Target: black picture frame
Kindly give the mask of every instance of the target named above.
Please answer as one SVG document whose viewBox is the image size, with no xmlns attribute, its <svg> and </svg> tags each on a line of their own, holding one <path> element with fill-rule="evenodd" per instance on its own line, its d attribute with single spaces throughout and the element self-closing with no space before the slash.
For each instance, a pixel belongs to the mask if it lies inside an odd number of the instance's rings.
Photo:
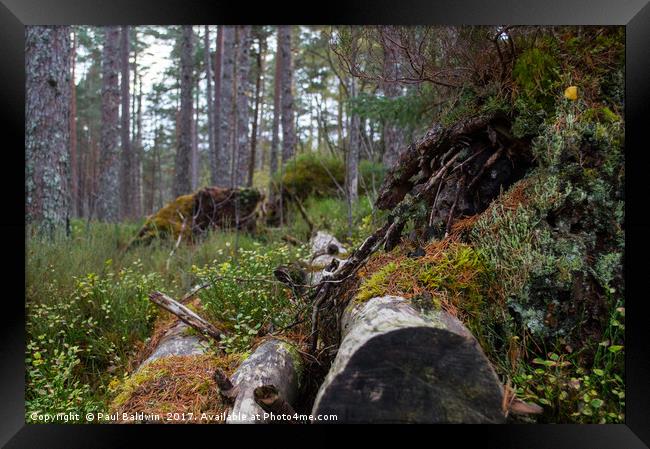
<svg viewBox="0 0 650 449">
<path fill-rule="evenodd" d="M 650 6 L 647 0 L 467 0 L 331 1 L 301 5 L 275 2 L 255 4 L 240 1 L 154 0 L 137 1 L 115 0 L 0 0 L 0 113 L 5 130 L 0 136 L 3 163 L 0 217 L 0 251 L 3 255 L 0 334 L 0 445 L 11 448 L 125 447 L 136 438 L 145 441 L 153 437 L 184 440 L 186 445 L 199 445 L 198 437 L 224 446 L 226 434 L 236 438 L 244 433 L 236 426 L 174 426 L 64 425 L 25 424 L 24 402 L 25 314 L 23 298 L 25 286 L 24 159 L 24 26 L 42 24 L 244 24 L 507 24 L 624 25 L 626 29 L 626 243 L 625 259 L 626 297 L 626 423 L 617 425 L 505 425 L 413 427 L 385 426 L 360 429 L 366 435 L 396 437 L 403 444 L 422 444 L 409 437 L 416 431 L 425 443 L 454 446 L 469 442 L 482 447 L 513 448 L 641 448 L 650 445 L 650 335 L 645 312 L 648 265 L 650 222 L 645 213 L 650 196 L 647 124 L 650 101 Z M 256 434 L 262 436 L 279 429 L 290 430 L 297 443 L 311 444 L 314 429 L 319 433 L 318 442 L 337 441 L 339 427 L 323 432 L 321 426 L 254 426 L 255 430 L 246 429 L 246 437 Z"/>
</svg>

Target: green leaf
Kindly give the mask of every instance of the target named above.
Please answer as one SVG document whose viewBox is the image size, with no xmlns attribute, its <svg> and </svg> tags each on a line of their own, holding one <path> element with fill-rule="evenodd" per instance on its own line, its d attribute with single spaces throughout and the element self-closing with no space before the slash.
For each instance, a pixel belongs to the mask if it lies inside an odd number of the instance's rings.
<svg viewBox="0 0 650 449">
<path fill-rule="evenodd" d="M 594 368 L 593 373 L 599 376 L 603 376 L 605 374 L 603 370 L 599 369 L 595 369 Z"/>
<path fill-rule="evenodd" d="M 623 348 L 623 346 L 621 345 L 613 345 L 609 347 L 608 350 L 613 353 L 616 353 L 622 350 Z"/>
<path fill-rule="evenodd" d="M 590 405 L 594 408 L 599 408 L 603 405 L 603 401 L 600 399 L 596 399 L 598 398 L 591 400 Z"/>
</svg>

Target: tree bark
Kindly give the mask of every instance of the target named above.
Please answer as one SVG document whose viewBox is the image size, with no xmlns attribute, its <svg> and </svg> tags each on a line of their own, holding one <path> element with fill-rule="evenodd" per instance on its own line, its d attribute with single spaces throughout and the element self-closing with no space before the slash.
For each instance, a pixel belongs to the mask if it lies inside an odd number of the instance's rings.
<svg viewBox="0 0 650 449">
<path fill-rule="evenodd" d="M 202 336 L 189 334 L 190 326 L 180 320 L 166 332 L 153 351 L 140 365 L 136 371 L 140 371 L 143 367 L 152 362 L 159 359 L 171 356 L 181 356 L 200 355 L 206 353 L 209 347 L 205 340 Z"/>
<path fill-rule="evenodd" d="M 70 173 L 71 211 L 70 209 L 71 216 L 75 217 L 79 215 L 79 197 L 78 162 L 77 128 L 76 85 L 76 59 L 77 33 L 73 31 L 72 36 L 71 54 L 70 58 L 71 72 L 70 82 L 71 96 L 70 129 Z"/>
<path fill-rule="evenodd" d="M 237 139 L 234 178 L 235 176 L 235 181 L 234 186 L 238 187 L 249 186 L 248 182 L 248 178 L 251 156 L 251 149 L 249 139 L 249 125 L 250 121 L 249 102 L 249 94 L 250 90 L 249 83 L 250 59 L 251 33 L 251 26 L 242 26 L 237 29 L 238 35 L 237 58 L 237 106 L 236 104 L 237 116 L 236 127 Z"/>
<path fill-rule="evenodd" d="M 396 81 L 398 74 L 397 50 L 394 44 L 387 39 L 383 39 L 382 44 L 384 55 L 384 62 L 383 71 L 384 79 L 380 85 L 386 97 L 392 99 L 400 96 L 400 86 Z M 383 125 L 383 130 L 384 152 L 382 158 L 383 163 L 385 167 L 392 167 L 397 160 L 400 150 L 404 143 L 404 136 L 399 127 L 393 120 L 387 119 Z"/>
<path fill-rule="evenodd" d="M 181 99 L 179 123 L 179 134 L 177 150 L 175 162 L 175 172 L 173 194 L 177 197 L 191 192 L 192 188 L 191 181 L 192 147 L 193 98 L 193 82 L 192 78 L 193 70 L 193 33 L 192 26 L 182 25 L 181 48 L 181 66 L 180 95 Z"/>
<path fill-rule="evenodd" d="M 263 70 L 263 51 L 264 45 L 262 36 L 258 36 L 258 50 L 256 54 L 256 74 L 255 97 L 255 101 L 253 117 L 253 122 L 251 136 L 251 155 L 249 167 L 248 180 L 247 185 L 252 187 L 255 167 L 256 165 L 256 154 L 259 114 L 261 99 L 261 82 Z"/>
<path fill-rule="evenodd" d="M 96 202 L 97 216 L 101 221 L 116 222 L 119 218 L 119 182 L 120 162 L 118 123 L 120 99 L 120 93 L 118 83 L 119 61 L 118 57 L 119 37 L 119 27 L 105 27 L 105 39 L 102 60 L 102 95 L 101 148 L 98 189 Z"/>
<path fill-rule="evenodd" d="M 219 147 L 218 158 L 218 181 L 217 186 L 222 187 L 230 187 L 232 184 L 231 170 L 232 158 L 232 151 L 234 144 L 234 94 L 233 90 L 234 72 L 234 60 L 235 30 L 234 26 L 222 26 L 223 41 L 222 46 L 222 66 L 219 98 L 221 103 L 220 105 L 219 132 L 218 143 Z"/>
<path fill-rule="evenodd" d="M 137 61 L 138 53 L 138 36 L 137 27 L 131 27 L 133 42 L 132 46 L 134 51 L 133 78 L 134 82 L 134 91 L 137 86 L 137 96 L 133 102 L 134 104 L 135 130 L 132 136 L 135 143 L 132 142 L 133 147 L 134 169 L 131 170 L 133 178 L 132 183 L 134 191 L 133 196 L 132 212 L 134 218 L 140 218 L 143 214 L 143 172 L 144 150 L 142 142 L 142 76 L 138 71 L 138 65 Z"/>
<path fill-rule="evenodd" d="M 222 174 L 220 165 L 222 161 L 221 128 L 222 111 L 221 101 L 222 89 L 221 91 L 222 75 L 223 36 L 224 26 L 219 25 L 217 31 L 215 56 L 214 75 L 215 90 L 214 97 L 214 144 L 215 148 L 214 159 L 214 166 L 211 170 L 211 182 L 213 186 L 219 186 L 224 187 L 226 184 L 221 181 L 220 176 Z"/>
<path fill-rule="evenodd" d="M 70 86 L 70 28 L 66 26 L 27 26 L 26 31 L 26 121 L 25 125 L 26 187 L 26 221 L 35 225 L 35 231 L 51 237 L 60 230 L 68 230 L 70 211 L 69 183 L 70 169 L 69 161 L 70 145 L 70 107 L 71 103 Z"/>
<path fill-rule="evenodd" d="M 259 387 L 270 385 L 275 386 L 281 397 L 290 404 L 297 399 L 302 362 L 298 352 L 290 343 L 275 339 L 264 341 L 251 356 L 244 361 L 236 371 L 231 380 L 238 390 L 237 396 L 227 423 L 269 423 L 270 419 L 264 416 L 264 410 L 255 402 L 255 390 Z"/>
<path fill-rule="evenodd" d="M 214 186 L 217 180 L 216 161 L 216 154 L 214 138 L 215 131 L 214 128 L 214 115 L 213 110 L 214 106 L 212 92 L 211 60 L 210 55 L 210 43 L 209 26 L 206 24 L 204 32 L 204 61 L 206 73 L 207 97 L 206 107 L 207 111 L 207 117 L 208 121 L 207 125 L 208 131 L 208 146 L 210 169 L 210 176 L 211 182 Z"/>
<path fill-rule="evenodd" d="M 446 312 L 438 310 L 418 311 L 404 298 L 388 296 L 369 299 L 366 303 L 351 303 L 342 315 L 341 326 L 342 342 L 329 372 L 318 393 L 311 414 L 337 414 L 338 422 L 351 423 L 501 423 L 505 419 L 502 387 L 492 367 L 475 339 L 461 323 Z"/>
<path fill-rule="evenodd" d="M 199 110 L 199 81 L 197 76 L 196 81 L 195 89 L 194 104 L 194 116 L 192 122 L 192 143 L 191 166 L 191 188 L 193 192 L 198 188 L 199 182 L 199 154 L 198 150 L 199 138 L 198 128 Z"/>
<path fill-rule="evenodd" d="M 133 153 L 130 137 L 130 77 L 129 54 L 130 43 L 128 26 L 123 26 L 121 30 L 120 53 L 121 77 L 121 125 L 120 129 L 121 137 L 121 148 L 120 186 L 120 214 L 121 218 L 133 218 L 133 207 L 134 188 L 133 183 L 134 177 L 132 172 L 135 168 Z"/>
<path fill-rule="evenodd" d="M 361 139 L 360 132 L 361 121 L 359 115 L 355 113 L 349 113 L 349 144 L 347 153 L 346 168 L 346 185 L 348 203 L 355 203 L 358 199 L 358 169 Z M 353 47 L 351 59 L 351 64 L 355 66 L 356 62 L 358 31 L 352 30 L 352 45 Z M 354 77 L 349 77 L 348 92 L 350 99 L 354 99 L 357 94 L 357 84 Z M 349 217 L 351 221 L 351 204 L 348 205 Z"/>
<path fill-rule="evenodd" d="M 281 54 L 282 66 L 281 77 L 282 129 L 282 164 L 286 163 L 295 153 L 296 139 L 293 95 L 292 91 L 293 77 L 293 73 L 291 49 L 291 26 L 279 26 L 278 32 L 279 46 Z"/>
<path fill-rule="evenodd" d="M 274 88 L 274 102 L 273 109 L 272 132 L 272 136 L 270 152 L 270 170 L 269 201 L 270 204 L 275 204 L 275 197 L 276 189 L 273 183 L 273 179 L 278 169 L 279 136 L 281 99 L 281 90 L 282 56 L 281 45 L 278 33 L 277 45 L 275 59 Z"/>
</svg>

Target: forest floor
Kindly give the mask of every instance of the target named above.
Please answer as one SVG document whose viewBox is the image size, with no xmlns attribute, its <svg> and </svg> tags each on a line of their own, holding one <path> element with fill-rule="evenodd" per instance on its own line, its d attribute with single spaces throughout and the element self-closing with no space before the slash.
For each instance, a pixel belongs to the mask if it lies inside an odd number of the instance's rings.
<svg viewBox="0 0 650 449">
<path fill-rule="evenodd" d="M 247 355 L 259 340 L 258 334 L 290 324 L 298 311 L 286 288 L 279 284 L 253 280 L 271 278 L 275 267 L 306 257 L 310 226 L 291 208 L 284 227 L 258 229 L 254 234 L 225 230 L 212 231 L 200 243 L 175 245 L 175 241 L 162 239 L 149 245 L 126 249 L 143 222 L 111 224 L 73 220 L 71 237 L 51 242 L 29 239 L 27 249 L 27 318 L 26 382 L 27 421 L 33 413 L 93 412 L 117 408 L 114 402 L 129 387 L 128 378 L 150 350 L 156 339 L 174 318 L 169 313 L 159 310 L 148 299 L 149 293 L 157 290 L 179 299 L 198 284 L 219 276 L 219 288 L 201 292 L 201 313 L 211 321 L 225 326 L 232 333 L 221 342 L 227 358 L 202 360 L 199 365 L 214 368 L 215 363 L 226 368 Z M 371 230 L 373 220 L 371 199 L 365 196 L 360 198 L 353 211 L 353 227 L 349 227 L 346 201 L 334 198 L 308 198 L 304 204 L 311 221 L 319 229 L 326 229 L 350 247 L 356 246 Z M 286 236 L 294 237 L 299 243 L 286 243 Z M 234 279 L 250 278 L 251 282 L 241 282 Z M 205 375 L 199 373 L 197 379 L 205 379 Z"/>
</svg>

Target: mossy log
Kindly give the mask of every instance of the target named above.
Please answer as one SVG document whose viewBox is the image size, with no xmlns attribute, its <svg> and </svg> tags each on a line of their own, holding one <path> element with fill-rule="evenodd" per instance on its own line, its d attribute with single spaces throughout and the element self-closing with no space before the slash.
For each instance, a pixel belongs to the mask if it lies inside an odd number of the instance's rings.
<svg viewBox="0 0 650 449">
<path fill-rule="evenodd" d="M 293 403 L 297 398 L 302 365 L 301 358 L 294 346 L 287 342 L 275 339 L 266 341 L 257 348 L 250 357 L 243 362 L 231 378 L 232 384 L 239 390 L 227 423 L 267 423 L 271 421 L 263 409 L 256 403 L 255 390 L 259 387 L 273 385 L 280 397 L 289 404 Z"/>
<path fill-rule="evenodd" d="M 374 298 L 362 303 L 351 303 L 342 314 L 342 342 L 329 372 L 320 388 L 313 406 L 312 414 L 337 414 L 338 422 L 349 423 L 502 423 L 505 418 L 502 408 L 503 389 L 492 367 L 474 337 L 459 321 L 443 311 L 418 312 L 405 298 L 387 296 Z"/>
<path fill-rule="evenodd" d="M 259 206 L 263 198 L 262 194 L 256 189 L 246 188 L 228 188 L 206 187 L 194 193 L 178 197 L 159 210 L 156 214 L 149 216 L 129 246 L 147 244 L 156 238 L 170 237 L 176 239 L 180 236 L 184 241 L 189 241 L 211 229 L 227 229 L 232 228 L 250 231 L 255 230 Z"/>
</svg>

